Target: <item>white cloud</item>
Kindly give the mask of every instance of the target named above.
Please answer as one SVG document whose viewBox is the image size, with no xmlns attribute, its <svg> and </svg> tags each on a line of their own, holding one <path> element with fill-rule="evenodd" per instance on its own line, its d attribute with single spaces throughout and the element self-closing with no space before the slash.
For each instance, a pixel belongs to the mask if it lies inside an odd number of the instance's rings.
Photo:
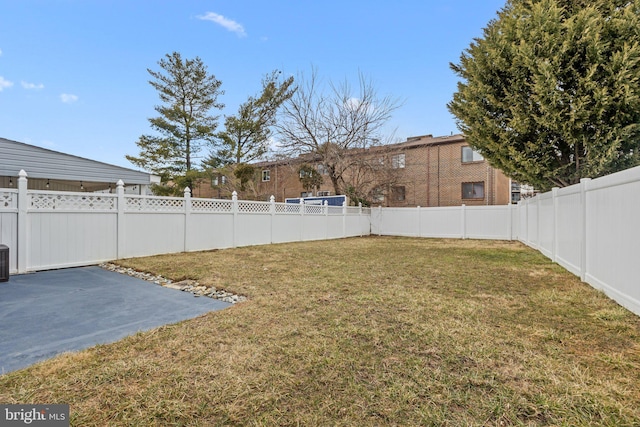
<svg viewBox="0 0 640 427">
<path fill-rule="evenodd" d="M 2 50 L 0 48 L 0 57 L 2 54 Z"/>
<path fill-rule="evenodd" d="M 70 104 L 75 102 L 79 99 L 78 96 L 71 94 L 66 94 L 64 93 L 60 95 L 60 98 L 63 103 L 67 103 Z"/>
<path fill-rule="evenodd" d="M 362 102 L 361 100 L 357 98 L 351 97 L 345 103 L 345 107 L 348 109 L 353 110 L 357 110 L 360 106 Z"/>
<path fill-rule="evenodd" d="M 4 89 L 13 86 L 13 82 L 6 80 L 1 76 L 0 77 L 0 92 Z"/>
<path fill-rule="evenodd" d="M 44 84 L 40 84 L 28 83 L 24 81 L 21 81 L 21 84 L 23 88 L 30 90 L 39 90 L 44 88 Z"/>
<path fill-rule="evenodd" d="M 244 37 L 247 35 L 242 25 L 232 20 L 227 18 L 222 15 L 217 14 L 213 12 L 207 12 L 205 15 L 197 16 L 198 19 L 203 20 L 207 20 L 215 23 L 221 26 L 229 31 L 236 33 L 240 37 Z"/>
</svg>

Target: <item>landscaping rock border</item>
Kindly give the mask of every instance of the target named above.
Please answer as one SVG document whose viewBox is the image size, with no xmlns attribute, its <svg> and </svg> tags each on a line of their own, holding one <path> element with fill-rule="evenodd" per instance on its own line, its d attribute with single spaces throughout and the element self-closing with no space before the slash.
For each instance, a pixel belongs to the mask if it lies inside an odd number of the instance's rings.
<svg viewBox="0 0 640 427">
<path fill-rule="evenodd" d="M 99 266 L 105 269 L 138 278 L 165 287 L 191 293 L 196 297 L 204 296 L 234 304 L 246 301 L 247 297 L 228 292 L 223 289 L 218 289 L 214 287 L 208 287 L 200 285 L 197 281 L 188 279 L 177 282 L 171 280 L 160 276 L 138 271 L 134 269 L 120 266 L 112 263 L 103 263 Z"/>
</svg>

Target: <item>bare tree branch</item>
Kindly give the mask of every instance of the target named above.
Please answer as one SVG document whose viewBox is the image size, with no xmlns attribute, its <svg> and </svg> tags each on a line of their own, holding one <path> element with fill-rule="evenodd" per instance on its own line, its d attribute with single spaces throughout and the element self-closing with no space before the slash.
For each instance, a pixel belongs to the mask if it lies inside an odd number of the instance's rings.
<svg viewBox="0 0 640 427">
<path fill-rule="evenodd" d="M 278 126 L 280 145 L 284 153 L 291 156 L 309 153 L 314 154 L 327 170 L 336 194 L 342 194 L 352 185 L 348 182 L 352 177 L 356 179 L 361 176 L 361 172 L 352 169 L 364 166 L 361 160 L 357 160 L 354 156 L 356 150 L 363 150 L 390 140 L 383 133 L 384 127 L 400 104 L 399 100 L 388 96 L 380 97 L 372 82 L 359 73 L 358 78 L 358 90 L 356 94 L 346 80 L 337 86 L 330 82 L 326 93 L 321 90 L 317 69 L 312 68 L 311 75 L 307 78 L 300 76 L 298 89 L 292 98 L 283 106 Z"/>
</svg>

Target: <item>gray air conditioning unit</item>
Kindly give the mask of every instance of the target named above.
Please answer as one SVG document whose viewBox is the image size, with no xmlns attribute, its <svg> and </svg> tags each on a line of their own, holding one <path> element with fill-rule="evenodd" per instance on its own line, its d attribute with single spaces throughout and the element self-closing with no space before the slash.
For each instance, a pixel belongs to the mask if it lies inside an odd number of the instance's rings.
<svg viewBox="0 0 640 427">
<path fill-rule="evenodd" d="M 0 245 L 0 282 L 7 282 L 9 279 L 9 248 L 5 245 Z"/>
</svg>

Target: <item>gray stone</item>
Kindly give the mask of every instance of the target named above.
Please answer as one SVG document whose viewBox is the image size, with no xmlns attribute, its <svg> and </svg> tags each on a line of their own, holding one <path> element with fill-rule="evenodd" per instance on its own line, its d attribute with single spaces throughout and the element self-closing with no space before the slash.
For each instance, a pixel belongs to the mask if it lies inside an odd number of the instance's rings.
<svg viewBox="0 0 640 427">
<path fill-rule="evenodd" d="M 183 280 L 178 282 L 174 282 L 161 276 L 156 276 L 149 273 L 139 272 L 131 268 L 125 268 L 109 263 L 103 263 L 99 267 L 112 271 L 143 279 L 165 287 L 191 293 L 196 297 L 205 296 L 234 304 L 239 302 L 243 302 L 247 300 L 246 296 L 241 296 L 213 287 L 207 288 L 206 286 L 200 285 L 197 281 L 190 279 Z"/>
</svg>

